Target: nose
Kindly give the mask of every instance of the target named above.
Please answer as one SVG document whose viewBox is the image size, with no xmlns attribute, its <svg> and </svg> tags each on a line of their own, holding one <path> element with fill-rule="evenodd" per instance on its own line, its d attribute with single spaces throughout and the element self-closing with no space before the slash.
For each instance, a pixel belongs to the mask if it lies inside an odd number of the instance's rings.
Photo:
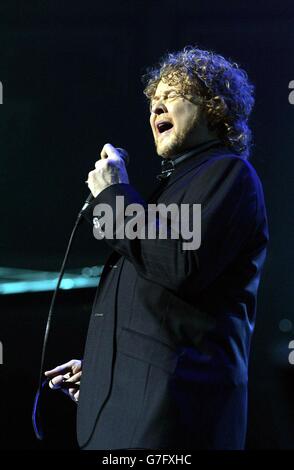
<svg viewBox="0 0 294 470">
<path fill-rule="evenodd" d="M 167 109 L 165 105 L 161 102 L 156 102 L 151 109 L 151 113 L 153 113 L 157 115 L 164 114 L 162 113 L 167 113 Z"/>
</svg>

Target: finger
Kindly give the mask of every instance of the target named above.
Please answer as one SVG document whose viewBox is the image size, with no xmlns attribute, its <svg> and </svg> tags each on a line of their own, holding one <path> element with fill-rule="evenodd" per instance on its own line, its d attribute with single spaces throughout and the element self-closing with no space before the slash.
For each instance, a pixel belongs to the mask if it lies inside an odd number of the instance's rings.
<svg viewBox="0 0 294 470">
<path fill-rule="evenodd" d="M 59 366 L 54 369 L 47 371 L 44 372 L 45 375 L 50 378 L 51 377 L 52 377 L 63 374 L 69 371 L 71 369 L 68 367 Z"/>
<path fill-rule="evenodd" d="M 75 374 L 80 371 L 82 370 L 82 361 L 79 360 L 73 365 L 72 369 L 72 373 Z"/>
<path fill-rule="evenodd" d="M 68 388 L 66 389 L 74 387 L 77 388 L 80 386 L 80 380 L 76 379 L 75 381 L 71 381 L 69 378 L 69 380 L 63 381 L 62 386 L 63 387 Z"/>
<path fill-rule="evenodd" d="M 82 374 L 82 371 L 80 371 L 70 377 L 71 378 L 67 378 L 69 379 L 65 381 L 68 383 L 74 383 L 79 380 Z"/>
<path fill-rule="evenodd" d="M 71 370 L 72 366 L 76 363 L 76 360 L 72 360 L 64 364 L 60 365 L 55 368 L 48 371 L 45 371 L 44 374 L 49 377 L 62 373 L 66 373 L 66 372 Z"/>
<path fill-rule="evenodd" d="M 70 388 L 68 391 L 68 395 L 69 395 L 71 399 L 75 401 L 74 396 L 77 391 L 75 388 Z"/>
<path fill-rule="evenodd" d="M 100 161 L 108 158 L 111 159 L 117 160 L 118 159 L 123 159 L 122 154 L 121 156 L 122 153 L 127 154 L 127 152 L 123 149 L 117 148 L 112 145 L 108 143 L 104 145 L 100 154 L 101 158 L 101 160 Z"/>
<path fill-rule="evenodd" d="M 53 379 L 51 379 L 48 384 L 49 384 L 49 387 L 53 390 L 60 390 L 67 394 L 69 390 L 73 390 L 76 392 L 78 388 L 79 390 L 80 385 L 80 382 L 72 383 L 66 382 L 62 380 L 57 382 L 53 382 Z"/>
<path fill-rule="evenodd" d="M 64 373 L 63 378 L 65 380 L 67 380 L 72 377 L 72 374 L 73 373 L 69 372 L 65 374 Z"/>
<path fill-rule="evenodd" d="M 78 391 L 75 389 L 70 389 L 68 394 L 73 401 L 77 402 L 78 400 L 79 395 L 79 391 Z"/>
<path fill-rule="evenodd" d="M 92 182 L 94 174 L 94 170 L 90 171 L 88 174 L 87 183 L 88 185 Z"/>
<path fill-rule="evenodd" d="M 57 389 L 61 388 L 62 384 L 64 380 L 62 374 L 51 379 L 48 384 L 51 389 Z"/>
<path fill-rule="evenodd" d="M 105 161 L 104 160 L 106 159 L 99 159 L 101 160 L 97 160 L 95 163 L 95 169 L 101 169 L 102 166 L 105 165 Z"/>
</svg>

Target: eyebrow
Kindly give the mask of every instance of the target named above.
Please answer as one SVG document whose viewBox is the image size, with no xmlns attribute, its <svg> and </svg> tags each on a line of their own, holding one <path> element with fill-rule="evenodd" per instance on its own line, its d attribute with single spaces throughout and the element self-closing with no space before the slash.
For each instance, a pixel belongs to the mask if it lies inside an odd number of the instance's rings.
<svg viewBox="0 0 294 470">
<path fill-rule="evenodd" d="M 167 90 L 164 92 L 162 93 L 165 94 L 173 91 L 177 92 L 177 90 L 172 88 L 172 89 Z M 152 99 L 151 100 L 151 101 L 155 99 L 159 99 L 158 98 L 155 94 Z"/>
</svg>

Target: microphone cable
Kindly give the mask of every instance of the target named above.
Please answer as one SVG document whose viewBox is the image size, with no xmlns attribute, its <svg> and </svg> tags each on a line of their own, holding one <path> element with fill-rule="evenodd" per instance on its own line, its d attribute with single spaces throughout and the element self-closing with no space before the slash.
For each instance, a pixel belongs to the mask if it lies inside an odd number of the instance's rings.
<svg viewBox="0 0 294 470">
<path fill-rule="evenodd" d="M 35 396 L 32 415 L 32 422 L 34 431 L 37 438 L 38 439 L 43 441 L 44 435 L 43 427 L 41 421 L 41 397 L 43 388 L 48 384 L 50 380 L 49 378 L 43 379 L 45 357 L 52 317 L 53 315 L 56 299 L 61 283 L 64 274 L 65 268 L 72 244 L 76 234 L 76 232 L 82 218 L 83 213 L 93 199 L 91 192 L 78 215 L 71 233 L 64 257 L 61 267 L 57 283 L 52 297 L 43 341 L 42 351 L 38 384 L 38 388 Z"/>
<path fill-rule="evenodd" d="M 45 357 L 51 323 L 52 317 L 54 310 L 57 294 L 59 290 L 64 273 L 66 264 L 71 247 L 78 227 L 82 218 L 83 214 L 94 199 L 91 191 L 80 211 L 78 215 L 71 233 L 60 271 L 57 283 L 52 297 L 43 341 L 38 387 L 34 401 L 32 415 L 32 422 L 34 431 L 37 438 L 38 439 L 43 441 L 44 435 L 43 427 L 41 421 L 41 401 L 42 391 L 49 382 L 50 378 L 43 379 Z M 130 159 L 127 151 L 121 148 L 117 148 L 125 164 L 128 165 Z"/>
</svg>

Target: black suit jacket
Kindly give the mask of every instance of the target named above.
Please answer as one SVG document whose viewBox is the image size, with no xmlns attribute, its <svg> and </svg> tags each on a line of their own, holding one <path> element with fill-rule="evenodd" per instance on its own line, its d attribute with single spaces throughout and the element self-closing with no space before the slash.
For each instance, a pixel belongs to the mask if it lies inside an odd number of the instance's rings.
<svg viewBox="0 0 294 470">
<path fill-rule="evenodd" d="M 160 448 L 181 449 L 243 449 L 246 433 L 248 358 L 256 311 L 256 300 L 261 271 L 265 258 L 268 239 L 267 219 L 261 183 L 252 165 L 224 147 L 208 150 L 180 163 L 168 180 L 161 184 L 149 202 L 202 204 L 202 241 L 199 250 L 183 250 L 180 239 L 133 239 L 107 239 L 114 250 L 104 268 L 93 306 L 84 356 L 83 371 L 77 417 L 77 433 L 80 447 L 85 449 Z M 115 210 L 115 197 L 123 194 L 126 203 L 146 203 L 130 184 L 115 184 L 102 191 L 92 204 L 107 203 Z"/>
</svg>

